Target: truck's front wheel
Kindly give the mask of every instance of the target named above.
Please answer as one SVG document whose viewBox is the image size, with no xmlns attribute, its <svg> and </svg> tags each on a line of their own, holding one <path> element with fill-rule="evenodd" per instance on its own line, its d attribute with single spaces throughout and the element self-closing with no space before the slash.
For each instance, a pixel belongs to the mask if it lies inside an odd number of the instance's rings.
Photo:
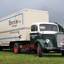
<svg viewBox="0 0 64 64">
<path fill-rule="evenodd" d="M 40 44 L 38 42 L 37 49 L 37 53 L 40 58 L 42 55 L 42 49 Z"/>
<path fill-rule="evenodd" d="M 13 50 L 15 54 L 19 53 L 19 48 L 20 50 L 19 43 L 14 43 Z"/>
</svg>

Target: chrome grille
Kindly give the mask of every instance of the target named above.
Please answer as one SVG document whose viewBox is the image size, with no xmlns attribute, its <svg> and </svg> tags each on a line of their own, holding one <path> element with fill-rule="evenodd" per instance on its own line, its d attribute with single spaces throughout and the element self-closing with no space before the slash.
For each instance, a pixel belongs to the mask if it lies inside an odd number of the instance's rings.
<svg viewBox="0 0 64 64">
<path fill-rule="evenodd" d="M 62 33 L 57 33 L 57 37 L 56 35 L 57 41 L 57 45 L 58 47 L 62 47 L 62 46 L 64 42 L 64 34 Z"/>
</svg>

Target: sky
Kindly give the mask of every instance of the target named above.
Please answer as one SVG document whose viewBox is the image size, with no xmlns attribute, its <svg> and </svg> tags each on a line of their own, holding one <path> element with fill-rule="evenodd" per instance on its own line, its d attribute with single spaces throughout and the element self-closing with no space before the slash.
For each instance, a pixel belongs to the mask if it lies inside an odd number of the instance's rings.
<svg viewBox="0 0 64 64">
<path fill-rule="evenodd" d="M 26 9 L 24 8 L 35 9 L 47 11 L 49 12 L 49 16 L 50 22 L 57 22 L 63 26 L 64 26 L 64 0 L 0 0 L 0 17 L 2 17 L 10 14 L 19 10 Z"/>
</svg>

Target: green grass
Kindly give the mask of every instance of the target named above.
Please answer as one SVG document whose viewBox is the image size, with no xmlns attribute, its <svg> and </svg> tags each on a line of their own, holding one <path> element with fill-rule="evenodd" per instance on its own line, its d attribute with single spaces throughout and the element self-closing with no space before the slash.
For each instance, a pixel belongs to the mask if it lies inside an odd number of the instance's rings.
<svg viewBox="0 0 64 64">
<path fill-rule="evenodd" d="M 64 64 L 64 57 L 62 57 L 60 53 L 51 53 L 45 54 L 41 57 L 39 57 L 35 54 L 28 54 L 30 53 L 24 54 L 26 53 L 22 54 L 14 54 L 13 52 L 5 51 L 0 51 L 0 64 Z"/>
</svg>

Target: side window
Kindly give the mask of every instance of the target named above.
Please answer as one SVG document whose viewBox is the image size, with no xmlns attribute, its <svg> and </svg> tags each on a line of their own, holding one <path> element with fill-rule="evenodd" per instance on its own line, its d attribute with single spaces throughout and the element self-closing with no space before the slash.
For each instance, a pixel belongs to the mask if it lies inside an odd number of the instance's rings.
<svg viewBox="0 0 64 64">
<path fill-rule="evenodd" d="M 31 27 L 31 31 L 37 31 L 38 29 L 39 28 L 35 25 L 32 25 Z"/>
</svg>

